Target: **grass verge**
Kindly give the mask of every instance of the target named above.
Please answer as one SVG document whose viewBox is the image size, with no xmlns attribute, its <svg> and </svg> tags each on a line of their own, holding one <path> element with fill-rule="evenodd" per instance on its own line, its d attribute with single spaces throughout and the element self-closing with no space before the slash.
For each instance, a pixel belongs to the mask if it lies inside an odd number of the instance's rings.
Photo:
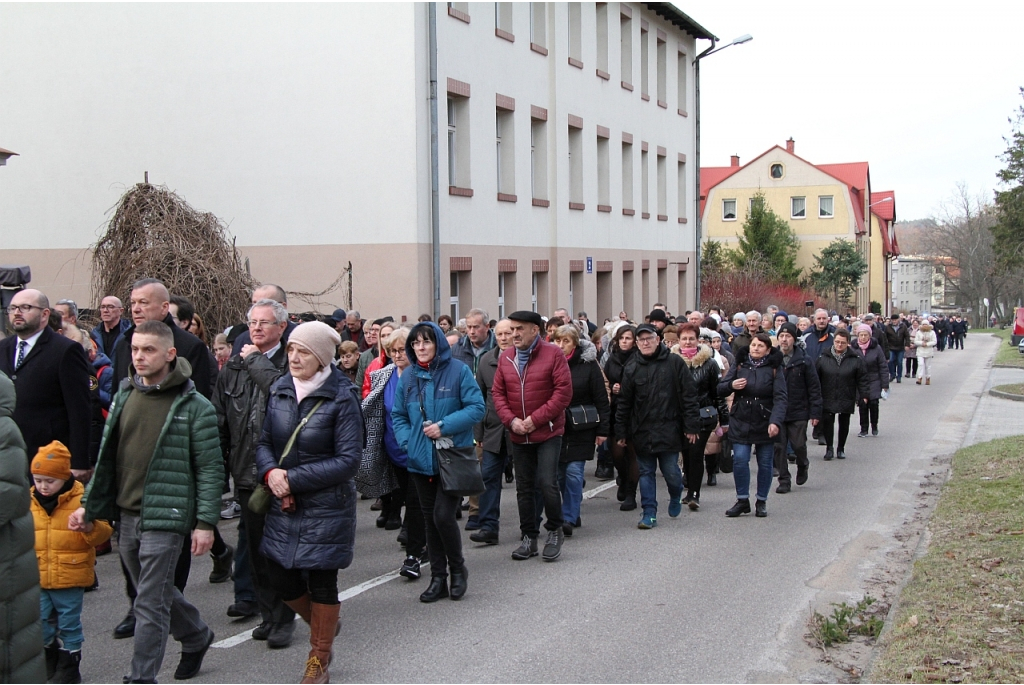
<svg viewBox="0 0 1024 685">
<path fill-rule="evenodd" d="M 880 651 L 869 676 L 874 682 L 1024 682 L 1024 484 L 1024 440 L 1019 435 L 962 449 L 953 456 L 952 477 L 945 486 L 929 526 L 932 537 L 926 554 L 914 564 L 913 575 L 900 596 L 898 611 L 878 644 Z"/>
<path fill-rule="evenodd" d="M 969 331 L 968 338 L 974 335 L 990 334 L 1000 338 L 1002 341 L 996 356 L 993 360 L 993 364 L 997 365 L 1008 366 L 1019 368 L 1024 368 L 1024 355 L 1020 354 L 1017 347 L 1010 345 L 1011 329 L 978 329 Z"/>
<path fill-rule="evenodd" d="M 1005 393 L 1019 395 L 1024 395 L 1024 384 L 1007 384 L 1005 385 L 996 386 L 992 389 Z"/>
</svg>

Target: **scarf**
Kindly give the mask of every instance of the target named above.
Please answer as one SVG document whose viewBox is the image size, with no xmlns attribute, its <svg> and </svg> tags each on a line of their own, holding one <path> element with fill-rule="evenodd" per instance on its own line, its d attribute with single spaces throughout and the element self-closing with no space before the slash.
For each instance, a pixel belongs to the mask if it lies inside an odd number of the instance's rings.
<svg viewBox="0 0 1024 685">
<path fill-rule="evenodd" d="M 76 481 L 72 478 L 66 481 L 60 490 L 50 495 L 44 495 L 33 487 L 33 495 L 42 508 L 46 511 L 47 515 L 52 516 L 53 512 L 57 506 L 59 498 L 64 494 L 68 492 L 73 488 Z"/>
<path fill-rule="evenodd" d="M 295 387 L 297 404 L 301 404 L 302 400 L 321 386 L 331 374 L 332 370 L 332 366 L 326 366 L 315 374 L 308 380 L 301 380 L 297 377 L 293 377 L 293 382 Z"/>
<path fill-rule="evenodd" d="M 867 350 L 870 345 L 871 341 L 871 339 L 868 340 L 868 341 L 864 343 L 860 343 L 858 339 L 858 345 L 862 351 L 866 353 Z"/>
<path fill-rule="evenodd" d="M 840 353 L 836 350 L 834 345 L 830 350 L 832 356 L 838 364 L 841 364 L 842 359 L 844 355 Z"/>
<path fill-rule="evenodd" d="M 757 359 L 752 357 L 748 356 L 748 360 L 749 364 L 752 368 L 758 368 L 764 365 L 768 358 L 767 354 L 762 357 Z"/>
<path fill-rule="evenodd" d="M 693 359 L 699 351 L 699 347 L 695 348 L 683 348 L 679 347 L 679 352 L 684 358 L 689 359 Z"/>
<path fill-rule="evenodd" d="M 538 335 L 530 346 L 524 350 L 517 349 L 516 359 L 520 375 L 523 373 L 529 359 L 530 355 L 540 342 L 542 336 Z"/>
</svg>

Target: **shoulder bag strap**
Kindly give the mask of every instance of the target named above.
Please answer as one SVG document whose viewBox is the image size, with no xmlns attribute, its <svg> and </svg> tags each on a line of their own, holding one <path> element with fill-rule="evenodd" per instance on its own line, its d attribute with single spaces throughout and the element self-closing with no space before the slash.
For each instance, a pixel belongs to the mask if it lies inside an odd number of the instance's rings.
<svg viewBox="0 0 1024 685">
<path fill-rule="evenodd" d="M 312 416 L 321 406 L 325 401 L 325 399 L 321 399 L 299 423 L 294 430 L 286 444 L 278 465 L 280 465 L 286 457 L 289 454 L 300 431 L 306 424 Z"/>
</svg>

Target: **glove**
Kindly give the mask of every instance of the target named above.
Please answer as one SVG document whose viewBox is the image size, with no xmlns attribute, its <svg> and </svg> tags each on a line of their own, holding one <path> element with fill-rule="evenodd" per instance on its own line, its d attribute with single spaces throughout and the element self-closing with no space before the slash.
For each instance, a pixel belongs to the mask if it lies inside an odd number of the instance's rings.
<svg viewBox="0 0 1024 685">
<path fill-rule="evenodd" d="M 882 390 L 881 393 L 881 399 L 883 400 L 887 400 L 889 394 L 888 390 Z"/>
</svg>

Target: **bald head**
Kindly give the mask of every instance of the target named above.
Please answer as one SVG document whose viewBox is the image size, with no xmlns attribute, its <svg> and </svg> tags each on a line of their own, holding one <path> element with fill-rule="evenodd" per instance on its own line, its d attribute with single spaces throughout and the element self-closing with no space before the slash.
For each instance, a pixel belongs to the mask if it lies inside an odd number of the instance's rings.
<svg viewBox="0 0 1024 685">
<path fill-rule="evenodd" d="M 34 335 L 47 325 L 50 314 L 48 298 L 40 291 L 33 289 L 26 289 L 15 293 L 8 308 L 8 318 L 15 333 L 24 341 Z"/>
<path fill-rule="evenodd" d="M 287 308 L 287 299 L 285 291 L 280 286 L 273 284 L 264 284 L 255 289 L 252 296 L 252 303 L 255 304 L 262 299 L 269 299 L 278 302 Z"/>
<path fill-rule="evenodd" d="M 169 313 L 170 297 L 169 291 L 163 283 L 155 279 L 143 279 L 134 283 L 131 295 L 130 307 L 133 323 L 137 326 L 146 321 L 163 321 Z"/>
</svg>

